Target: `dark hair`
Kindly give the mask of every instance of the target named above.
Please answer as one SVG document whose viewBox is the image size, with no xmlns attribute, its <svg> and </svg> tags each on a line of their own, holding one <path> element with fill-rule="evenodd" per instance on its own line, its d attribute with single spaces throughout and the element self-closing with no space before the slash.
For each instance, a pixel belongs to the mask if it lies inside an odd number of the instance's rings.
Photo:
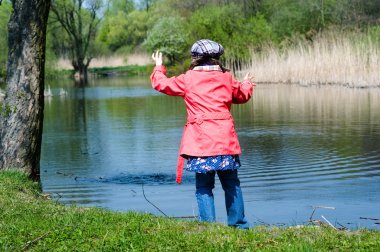
<svg viewBox="0 0 380 252">
<path fill-rule="evenodd" d="M 192 57 L 192 61 L 190 66 L 189 69 L 191 70 L 195 68 L 196 66 L 205 65 L 219 65 L 223 73 L 230 70 L 224 67 L 219 59 L 220 58 L 216 58 L 201 56 L 199 57 Z"/>
</svg>

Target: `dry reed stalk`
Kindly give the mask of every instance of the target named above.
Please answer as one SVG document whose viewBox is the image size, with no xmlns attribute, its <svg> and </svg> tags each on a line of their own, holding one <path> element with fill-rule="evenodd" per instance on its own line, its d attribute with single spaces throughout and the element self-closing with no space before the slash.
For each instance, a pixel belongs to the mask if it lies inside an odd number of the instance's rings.
<svg viewBox="0 0 380 252">
<path fill-rule="evenodd" d="M 122 56 L 111 56 L 109 57 L 101 57 L 92 59 L 90 63 L 90 68 L 113 67 L 117 67 L 126 65 L 125 60 L 126 59 Z"/>
<path fill-rule="evenodd" d="M 55 68 L 65 70 L 73 69 L 72 65 L 71 64 L 70 60 L 62 58 L 60 58 L 55 65 Z"/>
<path fill-rule="evenodd" d="M 252 59 L 251 63 L 243 67 L 244 71 L 250 71 L 254 74 L 256 82 L 279 83 L 294 83 L 303 85 L 324 84 L 339 84 L 351 87 L 380 87 L 380 51 L 379 46 L 368 40 L 351 36 L 327 36 L 316 39 L 313 43 L 307 42 L 300 43 L 282 53 L 278 50 L 274 48 L 269 48 L 262 53 L 258 54 L 252 53 Z"/>
<path fill-rule="evenodd" d="M 135 53 L 127 56 L 127 65 L 145 65 L 152 64 L 152 61 L 151 56 L 147 55 L 149 54 L 139 53 Z"/>
</svg>

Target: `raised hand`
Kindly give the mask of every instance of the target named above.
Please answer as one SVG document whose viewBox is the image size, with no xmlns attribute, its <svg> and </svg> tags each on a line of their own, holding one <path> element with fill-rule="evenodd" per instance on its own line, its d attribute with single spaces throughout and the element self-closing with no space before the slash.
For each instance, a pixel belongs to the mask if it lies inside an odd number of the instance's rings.
<svg viewBox="0 0 380 252">
<path fill-rule="evenodd" d="M 247 72 L 243 80 L 248 80 L 252 82 L 254 77 L 250 72 Z"/>
<path fill-rule="evenodd" d="M 161 66 L 162 64 L 162 53 L 157 50 L 156 52 L 152 54 L 152 58 L 155 62 L 156 66 Z"/>
</svg>

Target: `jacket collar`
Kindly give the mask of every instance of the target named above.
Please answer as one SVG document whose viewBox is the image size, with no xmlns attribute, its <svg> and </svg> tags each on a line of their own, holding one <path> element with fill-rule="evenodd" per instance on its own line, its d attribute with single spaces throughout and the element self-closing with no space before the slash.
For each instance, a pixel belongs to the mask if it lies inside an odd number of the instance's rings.
<svg viewBox="0 0 380 252">
<path fill-rule="evenodd" d="M 207 65 L 203 66 L 197 66 L 193 68 L 193 70 L 198 71 L 222 71 L 222 70 L 219 65 Z"/>
</svg>

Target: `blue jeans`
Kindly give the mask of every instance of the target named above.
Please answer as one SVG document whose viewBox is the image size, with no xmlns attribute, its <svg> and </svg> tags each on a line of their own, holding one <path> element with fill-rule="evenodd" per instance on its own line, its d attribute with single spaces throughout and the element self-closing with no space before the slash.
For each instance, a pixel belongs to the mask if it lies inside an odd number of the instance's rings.
<svg viewBox="0 0 380 252">
<path fill-rule="evenodd" d="M 244 211 L 244 205 L 242 193 L 240 186 L 240 182 L 237 175 L 237 170 L 225 170 L 221 171 L 216 171 L 221 182 L 225 195 L 225 202 L 227 213 L 228 226 L 245 229 L 250 227 L 245 218 Z M 215 171 L 211 171 L 206 173 L 196 173 L 196 195 L 199 212 L 199 221 L 215 222 L 215 214 L 214 197 L 212 192 L 215 182 Z"/>
</svg>

